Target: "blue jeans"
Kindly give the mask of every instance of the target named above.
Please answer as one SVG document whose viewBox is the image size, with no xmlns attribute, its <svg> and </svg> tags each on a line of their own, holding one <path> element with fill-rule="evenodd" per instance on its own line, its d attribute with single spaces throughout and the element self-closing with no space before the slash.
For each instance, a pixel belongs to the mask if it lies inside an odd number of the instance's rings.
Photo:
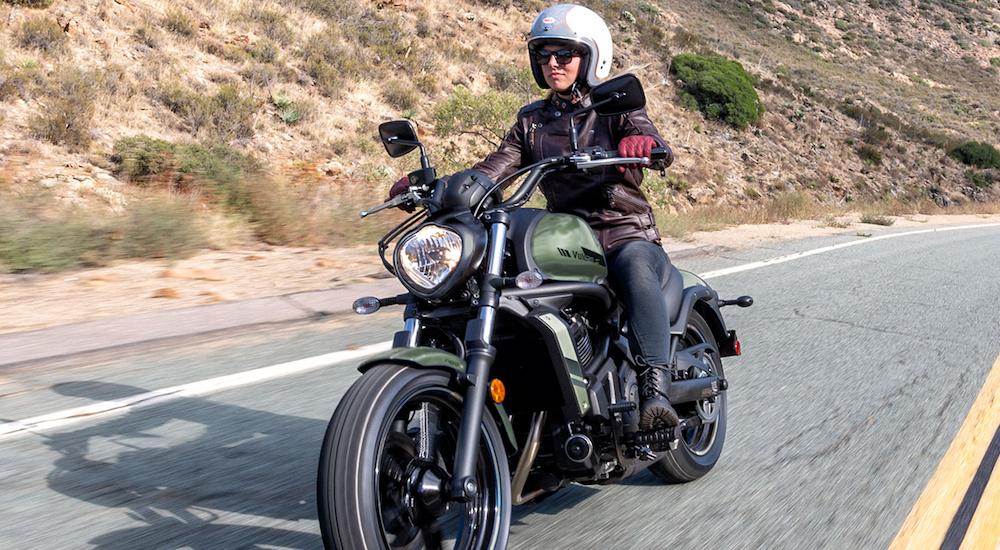
<svg viewBox="0 0 1000 550">
<path fill-rule="evenodd" d="M 612 249 L 607 256 L 609 268 L 609 281 L 622 302 L 629 317 L 630 342 L 638 345 L 638 350 L 632 349 L 633 354 L 640 355 L 648 364 L 663 365 L 669 364 L 670 344 L 670 318 L 668 305 L 663 291 L 671 274 L 671 264 L 667 254 L 660 245 L 644 240 L 628 241 Z"/>
</svg>

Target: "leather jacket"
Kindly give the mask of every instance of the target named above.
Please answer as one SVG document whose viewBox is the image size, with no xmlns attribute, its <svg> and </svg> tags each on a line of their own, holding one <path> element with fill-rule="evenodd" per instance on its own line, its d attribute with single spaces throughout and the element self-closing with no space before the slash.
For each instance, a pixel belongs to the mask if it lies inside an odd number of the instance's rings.
<svg viewBox="0 0 1000 550">
<path fill-rule="evenodd" d="M 643 176 L 643 168 L 627 168 L 622 173 L 615 165 L 587 173 L 577 172 L 555 172 L 546 177 L 540 188 L 548 202 L 548 210 L 573 214 L 585 219 L 594 230 L 605 252 L 626 241 L 641 239 L 660 244 L 660 239 L 651 206 L 640 188 Z M 527 105 L 519 111 L 516 122 L 504 139 L 499 148 L 473 167 L 496 181 L 524 166 L 549 157 L 566 155 L 570 153 L 568 113 L 591 104 L 589 93 L 576 105 L 556 96 Z M 599 146 L 608 151 L 617 151 L 621 138 L 632 135 L 648 135 L 669 152 L 662 166 L 669 166 L 673 160 L 673 154 L 648 117 L 645 109 L 615 116 L 601 116 L 592 111 L 576 118 L 580 148 Z"/>
</svg>

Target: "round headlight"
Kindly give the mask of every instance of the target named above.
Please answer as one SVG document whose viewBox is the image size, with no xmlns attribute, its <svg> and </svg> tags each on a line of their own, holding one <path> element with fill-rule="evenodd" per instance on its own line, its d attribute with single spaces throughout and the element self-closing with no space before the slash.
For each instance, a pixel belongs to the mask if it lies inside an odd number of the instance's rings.
<svg viewBox="0 0 1000 550">
<path fill-rule="evenodd" d="M 434 225 L 426 225 L 402 240 L 396 250 L 396 266 L 399 274 L 410 284 L 419 289 L 430 292 L 447 280 L 457 267 L 462 257 L 463 243 L 461 235 L 455 231 L 448 228 Z"/>
</svg>

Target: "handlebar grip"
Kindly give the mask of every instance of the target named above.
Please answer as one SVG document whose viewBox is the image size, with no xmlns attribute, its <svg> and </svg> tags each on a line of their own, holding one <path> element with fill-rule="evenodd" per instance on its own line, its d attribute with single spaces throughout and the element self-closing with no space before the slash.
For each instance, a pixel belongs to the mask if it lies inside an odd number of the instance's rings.
<svg viewBox="0 0 1000 550">
<path fill-rule="evenodd" d="M 664 147 L 656 147 L 651 150 L 651 155 L 650 157 L 651 161 L 664 160 L 667 156 L 668 148 Z"/>
</svg>

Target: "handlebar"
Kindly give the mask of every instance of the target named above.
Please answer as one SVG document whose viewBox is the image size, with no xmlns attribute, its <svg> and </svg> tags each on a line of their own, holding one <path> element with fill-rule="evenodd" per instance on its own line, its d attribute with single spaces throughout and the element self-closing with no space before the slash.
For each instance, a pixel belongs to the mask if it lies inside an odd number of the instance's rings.
<svg viewBox="0 0 1000 550">
<path fill-rule="evenodd" d="M 649 167 L 653 162 L 667 158 L 668 149 L 664 147 L 652 148 L 650 157 L 618 157 L 616 151 L 605 151 L 599 148 L 588 149 L 569 156 L 551 157 L 525 167 L 509 175 L 495 184 L 486 195 L 487 198 L 497 189 L 503 188 L 516 177 L 528 172 L 523 183 L 510 198 L 491 207 L 492 211 L 510 211 L 526 203 L 531 197 L 544 176 L 556 170 L 571 167 L 580 170 L 586 170 L 608 166 L 625 165 L 637 165 Z M 407 203 L 414 203 L 422 197 L 411 190 L 394 197 L 385 203 L 359 213 L 360 217 L 363 218 L 380 211 Z M 482 207 L 481 203 L 473 211 L 478 213 Z"/>
</svg>

